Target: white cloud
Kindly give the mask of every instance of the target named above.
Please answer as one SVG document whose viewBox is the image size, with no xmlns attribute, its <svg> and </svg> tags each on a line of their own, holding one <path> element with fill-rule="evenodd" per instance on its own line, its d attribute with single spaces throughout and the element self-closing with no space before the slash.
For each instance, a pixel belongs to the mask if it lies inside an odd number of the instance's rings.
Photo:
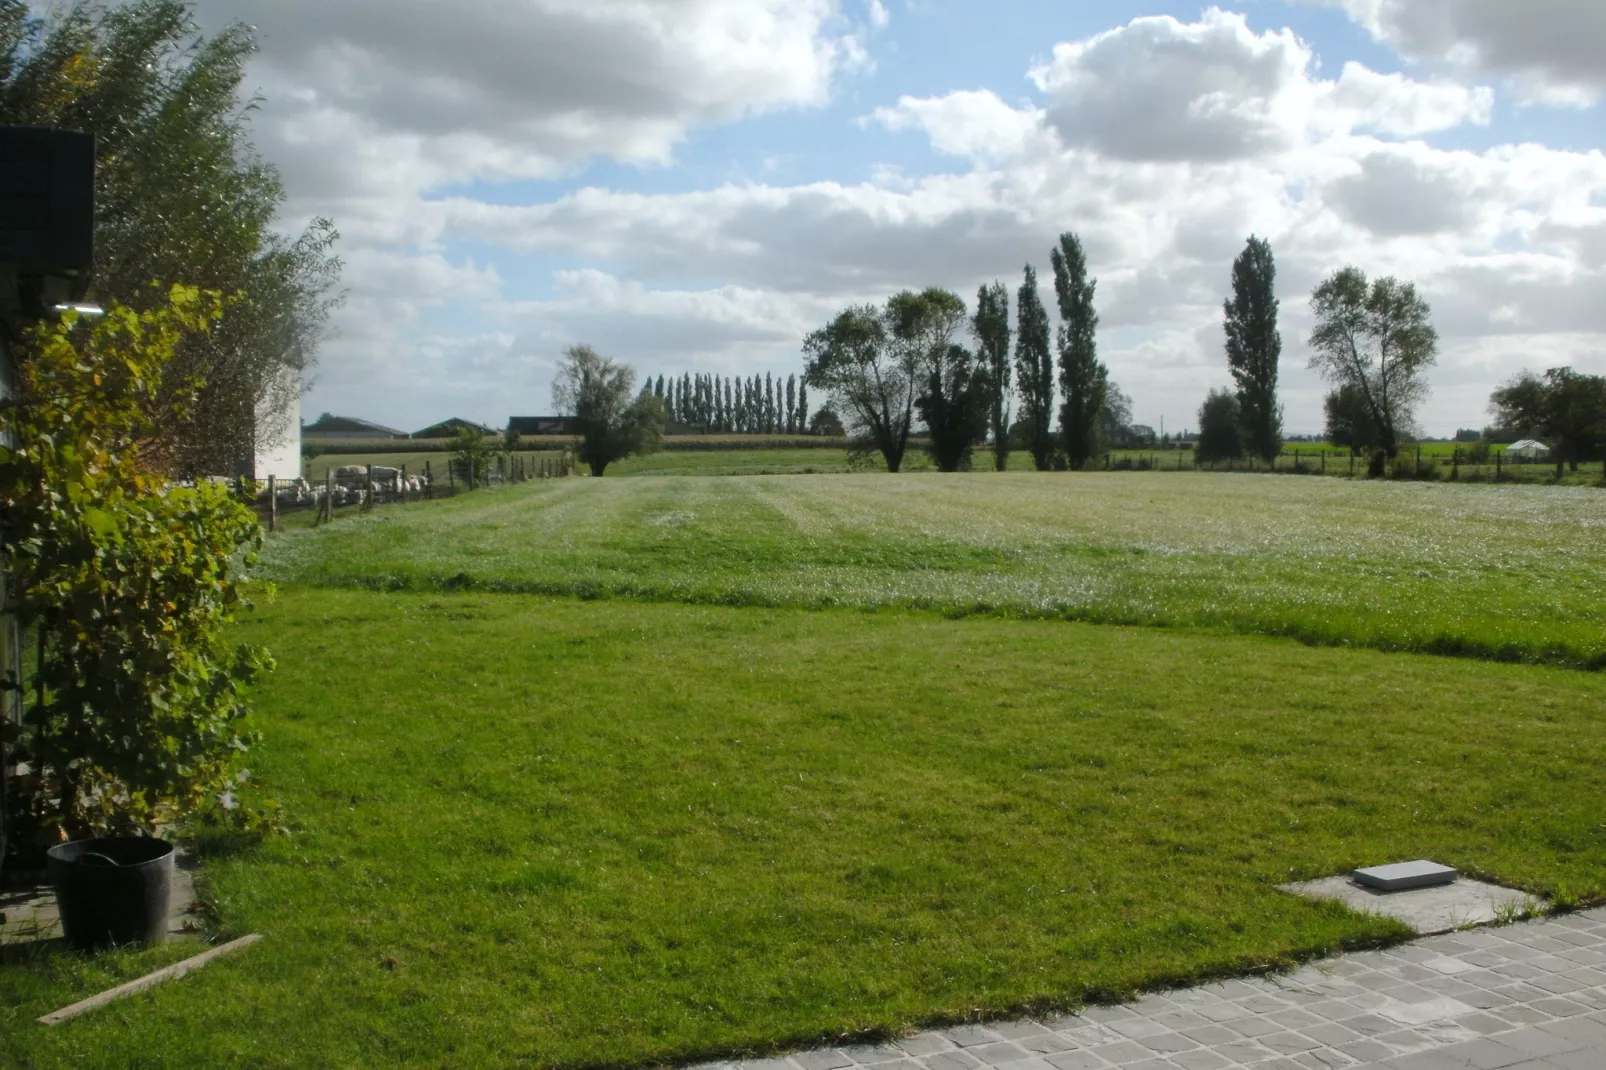
<svg viewBox="0 0 1606 1070">
<path fill-rule="evenodd" d="M 1425 84 L 1397 74 L 1378 74 L 1352 61 L 1335 81 L 1318 79 L 1312 48 L 1287 29 L 1254 33 L 1243 16 L 1211 8 L 1194 24 L 1166 16 L 1143 18 L 1084 40 L 1056 45 L 1050 62 L 1030 72 L 1030 77 L 1049 97 L 1048 122 L 1068 146 L 1089 148 L 1119 159 L 1160 162 L 1186 160 L 1216 163 L 1293 151 L 1315 139 L 1366 128 L 1387 135 L 1415 136 L 1471 123 L 1487 123 L 1492 109 L 1493 92 L 1444 81 Z"/>
<path fill-rule="evenodd" d="M 861 29 L 848 24 L 833 0 L 467 0 L 445 5 L 430 0 L 205 0 L 200 14 L 212 26 L 237 18 L 257 26 L 261 51 L 253 70 L 276 107 L 259 125 L 261 145 L 301 194 L 348 193 L 377 186 L 422 189 L 479 178 L 554 176 L 597 154 L 642 164 L 665 164 L 689 128 L 784 107 L 819 105 L 827 100 L 836 74 L 867 63 Z"/>
<path fill-rule="evenodd" d="M 1041 145 L 1047 137 L 1040 110 L 1012 108 L 990 90 L 955 91 L 937 98 L 901 97 L 895 106 L 878 108 L 871 117 L 892 132 L 918 128 L 926 132 L 934 149 L 946 154 L 982 159 L 1000 160 L 1018 157 L 1034 145 Z"/>
<path fill-rule="evenodd" d="M 537 340 L 553 353 L 575 342 L 586 342 L 605 352 L 623 353 L 646 374 L 683 371 L 689 367 L 735 373 L 758 352 L 773 359 L 783 354 L 796 358 L 801 337 L 834 309 L 820 301 L 769 291 L 733 286 L 698 291 L 653 289 L 590 268 L 556 273 L 558 295 L 552 300 L 508 303 L 503 310 L 529 340 Z"/>
<path fill-rule="evenodd" d="M 1331 182 L 1325 192 L 1326 198 L 1347 220 L 1383 238 L 1451 232 L 1464 235 L 1477 221 L 1476 201 L 1481 193 L 1477 158 L 1434 151 L 1419 145 L 1382 147 L 1357 159 L 1358 172 Z"/>
<path fill-rule="evenodd" d="M 1354 61 L 1345 64 L 1338 81 L 1323 86 L 1329 103 L 1341 118 L 1337 125 L 1344 129 L 1371 129 L 1381 134 L 1410 137 L 1451 129 L 1465 124 L 1488 125 L 1492 112 L 1495 94 L 1487 87 L 1469 87 L 1453 81 L 1419 82 L 1398 73 L 1377 73 Z"/>
<path fill-rule="evenodd" d="M 1054 49 L 1051 61 L 1031 72 L 1044 99 L 1014 104 L 989 87 L 898 100 L 873 110 L 864 124 L 923 135 L 954 170 L 927 176 L 887 165 L 867 180 L 784 185 L 786 156 L 777 155 L 768 181 L 653 194 L 584 187 L 536 204 L 494 204 L 463 194 L 423 200 L 419 191 L 463 176 L 565 167 L 589 152 L 643 160 L 665 159 L 689 125 L 820 100 L 837 72 L 863 55 L 862 34 L 823 4 L 802 4 L 809 49 L 769 53 L 782 72 L 752 99 L 744 80 L 763 63 L 725 55 L 725 74 L 688 73 L 681 58 L 624 49 L 657 101 L 641 104 L 613 67 L 557 96 L 537 115 L 470 106 L 476 92 L 504 105 L 525 88 L 496 58 L 431 57 L 420 75 L 463 80 L 457 105 L 475 116 L 453 128 L 441 114 L 414 122 L 309 59 L 282 62 L 304 90 L 300 105 L 301 166 L 324 168 L 309 204 L 336 217 L 347 237 L 354 298 L 326 355 L 320 396 L 350 399 L 354 414 L 383 419 L 399 403 L 418 425 L 450 413 L 497 423 L 513 409 L 544 407 L 550 364 L 564 345 L 584 340 L 636 363 L 646 375 L 695 368 L 731 374 L 799 369 L 801 337 L 846 303 L 879 299 L 899 288 L 946 284 L 971 299 L 977 285 L 999 277 L 1015 290 L 1023 263 L 1037 264 L 1052 308 L 1046 252 L 1058 231 L 1078 231 L 1098 277 L 1102 352 L 1145 423 L 1189 424 L 1205 389 L 1226 381 L 1218 324 L 1231 261 L 1250 232 L 1270 238 L 1278 256 L 1290 428 L 1317 430 L 1322 386 L 1304 367 L 1310 289 L 1343 263 L 1414 280 L 1430 301 L 1446 344 L 1426 416 L 1430 430 L 1479 423 L 1488 389 L 1518 367 L 1567 362 L 1606 372 L 1606 156 L 1529 144 L 1453 152 L 1416 138 L 1490 120 L 1493 95 L 1488 88 L 1374 72 L 1354 63 L 1323 79 L 1311 47 L 1287 30 L 1253 31 L 1242 17 L 1212 10 L 1193 23 L 1148 18 Z M 552 298 L 522 301 L 491 267 L 445 255 L 459 239 L 589 265 L 556 273 Z M 653 0 L 598 7 L 640 29 L 665 10 Z M 381 40 L 340 46 L 372 51 L 381 74 L 410 54 Z M 465 337 L 453 337 L 425 308 L 455 309 Z M 525 8 L 579 21 L 589 17 L 544 1 Z M 619 124 L 562 123 L 589 107 Z M 709 0 L 689 5 L 693 17 L 727 9 Z M 780 21 L 793 6 L 758 4 Z"/>
<path fill-rule="evenodd" d="M 1047 119 L 1068 145 L 1092 147 L 1117 158 L 1154 161 L 1236 159 L 1290 148 L 1311 104 L 1301 91 L 1312 56 L 1308 48 L 1289 30 L 1253 34 L 1243 16 L 1212 8 L 1196 23 L 1183 23 L 1169 16 L 1143 18 L 1086 39 L 1055 45 L 1051 62 L 1032 71 L 1030 77 L 1052 100 Z"/>
<path fill-rule="evenodd" d="M 1486 75 L 1510 77 L 1532 101 L 1583 107 L 1597 100 L 1606 89 L 1606 6 L 1597 0 L 1318 0 L 1306 0 L 1342 8 L 1374 36 L 1410 58 L 1430 62 L 1445 61 Z"/>
</svg>

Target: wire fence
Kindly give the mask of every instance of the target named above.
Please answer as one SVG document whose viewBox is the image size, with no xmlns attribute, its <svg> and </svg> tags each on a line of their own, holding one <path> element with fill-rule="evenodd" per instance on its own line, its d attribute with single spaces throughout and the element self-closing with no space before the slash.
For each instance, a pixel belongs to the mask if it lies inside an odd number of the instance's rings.
<svg viewBox="0 0 1606 1070">
<path fill-rule="evenodd" d="M 1106 470 L 1129 471 L 1203 471 L 1275 473 L 1474 482 L 1606 482 L 1606 460 L 1565 461 L 1559 468 L 1553 458 L 1508 456 L 1502 451 L 1449 448 L 1437 444 L 1428 448 L 1412 445 L 1401 448 L 1396 456 L 1376 468 L 1368 456 L 1328 448 L 1286 449 L 1270 462 L 1258 457 L 1200 460 L 1192 450 L 1130 450 L 1106 452 L 1103 465 Z"/>
<path fill-rule="evenodd" d="M 409 472 L 409 465 L 391 466 L 370 464 L 327 467 L 322 478 L 269 479 L 255 482 L 242 477 L 230 481 L 242 499 L 252 502 L 263 525 L 274 531 L 297 514 L 315 524 L 331 522 L 339 512 L 354 510 L 362 513 L 377 507 L 449 498 L 473 489 L 569 476 L 573 469 L 569 456 L 497 456 L 474 464 L 460 458 L 442 458 L 438 467 L 432 457 Z"/>
</svg>

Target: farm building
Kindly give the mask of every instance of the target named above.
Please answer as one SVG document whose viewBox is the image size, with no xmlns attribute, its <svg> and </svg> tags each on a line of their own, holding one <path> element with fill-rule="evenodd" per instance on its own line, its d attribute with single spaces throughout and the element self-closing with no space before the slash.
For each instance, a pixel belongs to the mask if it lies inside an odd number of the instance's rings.
<svg viewBox="0 0 1606 1070">
<path fill-rule="evenodd" d="M 406 432 L 356 418 L 342 417 L 324 413 L 314 423 L 301 426 L 302 437 L 310 440 L 329 439 L 359 439 L 363 438 L 386 439 L 405 439 L 409 437 Z"/>
<path fill-rule="evenodd" d="M 575 417 L 561 416 L 514 416 L 509 418 L 509 427 L 516 433 L 522 436 L 579 434 L 578 421 Z"/>
<path fill-rule="evenodd" d="M 1541 442 L 1531 439 L 1522 439 L 1506 447 L 1505 456 L 1534 460 L 1541 459 L 1548 457 L 1550 450 L 1548 446 Z"/>
<path fill-rule="evenodd" d="M 416 439 L 433 439 L 454 437 L 465 429 L 474 429 L 487 436 L 499 436 L 501 432 L 491 427 L 468 420 L 454 417 L 437 423 L 413 433 L 410 437 Z"/>
</svg>

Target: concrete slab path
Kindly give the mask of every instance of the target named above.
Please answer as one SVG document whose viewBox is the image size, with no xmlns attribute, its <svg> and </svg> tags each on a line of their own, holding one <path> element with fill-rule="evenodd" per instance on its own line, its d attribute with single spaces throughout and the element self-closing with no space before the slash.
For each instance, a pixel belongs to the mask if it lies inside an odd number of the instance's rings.
<svg viewBox="0 0 1606 1070">
<path fill-rule="evenodd" d="M 1234 1070 L 1324 1070 L 1357 1067 L 1403 1070 L 1606 1070 L 1606 909 L 1531 922 L 1439 935 L 1387 950 L 1343 955 L 1280 977 L 1243 979 L 1153 994 L 1128 1005 L 1091 1007 L 1079 1015 L 999 1022 L 929 1031 L 884 1045 L 816 1050 L 775 1059 L 705 1064 L 710 1070 L 841 1070 L 870 1066 L 882 1070 Z"/>
</svg>

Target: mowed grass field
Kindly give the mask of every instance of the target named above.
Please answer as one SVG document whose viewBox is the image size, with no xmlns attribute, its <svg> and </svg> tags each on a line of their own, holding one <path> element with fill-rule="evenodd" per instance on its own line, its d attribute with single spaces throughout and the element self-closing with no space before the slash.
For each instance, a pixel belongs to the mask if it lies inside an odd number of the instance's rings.
<svg viewBox="0 0 1606 1070">
<path fill-rule="evenodd" d="M 0 973 L 0 1066 L 635 1067 L 885 1037 L 915 1026 L 1055 1009 L 1405 938 L 1397 923 L 1278 893 L 1277 883 L 1422 856 L 1571 905 L 1606 901 L 1606 674 L 1580 668 L 1602 663 L 1606 494 L 1587 488 L 1390 483 L 1224 474 L 759 475 L 720 479 L 643 474 L 641 478 L 546 480 L 379 510 L 269 537 L 257 601 L 238 634 L 273 651 L 279 668 L 255 688 L 253 778 L 287 809 L 291 832 L 254 847 L 207 842 L 201 888 L 217 935 L 265 934 L 248 952 L 56 1028 L 35 1017 L 183 956 L 178 946 L 84 958 L 55 948 L 6 958 Z"/>
<path fill-rule="evenodd" d="M 178 956 L 176 948 L 89 960 L 56 952 L 0 968 L 0 1064 L 35 1067 L 216 1066 L 636 1066 L 890 1034 L 906 1026 L 1060 1007 L 1404 937 L 1397 924 L 1282 894 L 1275 883 L 1420 855 L 1574 903 L 1606 893 L 1606 676 L 1574 670 L 1326 648 L 1254 637 L 905 613 L 709 607 L 490 594 L 454 595 L 284 588 L 241 626 L 242 636 L 271 646 L 281 666 L 258 690 L 256 721 L 267 737 L 249 765 L 291 812 L 294 832 L 245 853 L 208 858 L 204 883 L 227 935 L 263 932 L 263 942 L 198 973 L 53 1029 L 34 1017 Z"/>
<path fill-rule="evenodd" d="M 1010 473 L 555 480 L 469 495 L 431 507 L 386 509 L 274 541 L 266 558 L 269 577 L 297 584 L 419 590 L 468 589 L 782 607 L 902 608 L 1127 624 L 1221 628 L 1325 643 L 1596 667 L 1606 664 L 1606 493 L 1590 488 L 1395 483 L 1216 473 Z"/>
</svg>

